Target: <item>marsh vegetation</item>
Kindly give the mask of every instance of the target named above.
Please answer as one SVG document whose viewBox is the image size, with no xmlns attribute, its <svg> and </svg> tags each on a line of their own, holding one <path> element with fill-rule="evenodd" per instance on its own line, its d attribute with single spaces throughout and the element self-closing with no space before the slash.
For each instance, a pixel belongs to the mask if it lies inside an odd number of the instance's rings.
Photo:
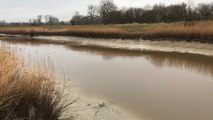
<svg viewBox="0 0 213 120">
<path fill-rule="evenodd" d="M 0 57 L 1 55 L 0 62 L 0 119 L 8 119 L 6 120 L 15 119 L 34 119 L 57 120 L 62 117 L 62 115 L 65 111 L 65 109 L 73 102 L 62 103 L 63 100 L 62 95 L 63 94 L 62 90 L 55 88 L 55 83 L 54 79 L 41 72 L 31 68 L 25 69 L 20 65 L 20 61 L 16 58 L 14 54 L 0 50 Z"/>
<path fill-rule="evenodd" d="M 173 41 L 173 40 L 184 41 L 195 41 L 212 43 L 213 37 L 213 22 L 211 21 L 196 21 L 198 22 L 193 22 L 193 25 L 189 26 L 185 26 L 184 22 L 171 23 L 149 24 L 130 24 L 108 25 L 88 25 L 66 26 L 37 26 L 15 27 L 0 27 L 0 33 L 8 34 L 36 36 L 42 35 L 51 36 L 75 36 L 79 37 L 102 38 L 108 38 L 131 39 L 141 39 L 160 40 L 165 39 Z"/>
</svg>

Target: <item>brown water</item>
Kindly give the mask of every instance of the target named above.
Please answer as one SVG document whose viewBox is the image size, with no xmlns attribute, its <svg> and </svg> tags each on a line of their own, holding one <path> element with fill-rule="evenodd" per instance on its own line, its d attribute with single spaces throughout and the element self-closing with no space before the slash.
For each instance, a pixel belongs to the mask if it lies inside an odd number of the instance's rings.
<svg viewBox="0 0 213 120">
<path fill-rule="evenodd" d="M 26 65 L 33 65 L 38 66 L 35 61 L 41 60 L 48 64 L 51 61 L 57 74 L 55 75 L 60 79 L 69 79 L 76 83 L 85 90 L 85 92 L 91 95 L 102 97 L 117 105 L 121 106 L 134 114 L 140 118 L 146 120 L 213 120 L 213 58 L 212 56 L 202 55 L 187 53 L 151 51 L 145 50 L 138 51 L 130 50 L 124 50 L 110 49 L 98 47 L 63 45 L 45 44 L 36 42 L 16 41 L 7 42 L 3 41 L 0 42 L 1 47 L 17 50 L 16 52 L 24 57 Z M 200 51 L 204 51 L 207 53 L 212 53 L 213 45 L 207 45 L 210 49 L 200 49 Z M 199 48 L 195 50 L 199 53 Z M 189 43 L 187 47 L 191 47 Z"/>
</svg>

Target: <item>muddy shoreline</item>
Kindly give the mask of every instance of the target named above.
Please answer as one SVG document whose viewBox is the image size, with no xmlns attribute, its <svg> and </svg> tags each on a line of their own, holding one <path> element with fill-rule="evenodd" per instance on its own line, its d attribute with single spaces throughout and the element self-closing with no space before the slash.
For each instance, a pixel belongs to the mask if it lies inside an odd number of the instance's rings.
<svg viewBox="0 0 213 120">
<path fill-rule="evenodd" d="M 115 39 L 120 40 L 118 39 L 125 40 L 137 40 L 135 41 L 141 40 L 148 41 L 146 40 L 155 41 L 164 41 L 166 40 L 172 42 L 176 42 L 180 41 L 187 42 L 193 42 L 206 43 L 213 44 L 213 40 L 203 39 L 192 38 L 186 39 L 188 38 L 183 38 L 179 37 L 181 38 L 167 37 L 152 37 L 148 35 L 142 34 L 144 35 L 135 35 L 134 37 L 128 36 L 130 35 L 115 36 L 111 35 L 113 36 L 100 36 L 102 35 L 98 36 L 83 35 L 73 34 L 66 33 L 62 34 L 48 33 L 21 33 L 17 34 L 9 33 L 5 32 L 7 33 L 0 33 L 0 34 L 4 34 L 8 36 L 6 37 L 14 37 L 18 36 L 29 37 L 36 38 L 34 37 L 45 36 L 53 36 L 70 37 L 77 37 L 93 39 Z M 5 37 L 4 35 L 0 35 L 0 37 Z"/>
<path fill-rule="evenodd" d="M 117 50 L 126 52 L 143 53 L 150 53 L 167 52 L 180 53 L 193 54 L 209 56 L 213 56 L 213 52 L 209 52 L 209 49 L 213 51 L 213 47 L 212 44 L 208 43 L 195 42 L 195 41 L 188 42 L 180 40 L 176 41 L 168 40 L 146 40 L 139 40 L 129 39 L 125 40 L 119 39 L 101 39 L 89 38 L 79 37 L 59 36 L 40 36 L 32 37 L 30 36 L 16 35 L 0 34 L 0 39 L 8 41 L 12 41 L 17 40 L 14 42 L 37 42 L 49 44 L 59 44 L 68 46 L 79 47 L 84 47 L 94 49 L 98 48 L 100 49 Z M 131 47 L 135 45 L 137 47 Z"/>
</svg>

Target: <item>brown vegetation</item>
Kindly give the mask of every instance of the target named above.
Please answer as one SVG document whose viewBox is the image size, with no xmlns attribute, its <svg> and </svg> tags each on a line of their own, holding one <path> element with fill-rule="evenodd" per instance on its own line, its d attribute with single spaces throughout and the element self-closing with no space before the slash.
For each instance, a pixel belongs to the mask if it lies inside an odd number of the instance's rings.
<svg viewBox="0 0 213 120">
<path fill-rule="evenodd" d="M 35 36 L 36 35 L 61 35 L 72 36 L 95 37 L 111 38 L 110 37 L 116 38 L 122 35 L 124 31 L 118 28 L 110 27 L 102 26 L 104 27 L 90 26 L 79 26 L 67 27 L 61 26 L 63 27 L 57 26 L 53 27 L 49 26 L 51 27 L 7 27 L 1 28 L 0 32 L 2 33 L 11 34 L 18 34 Z"/>
<path fill-rule="evenodd" d="M 38 72 L 21 70 L 16 59 L 11 57 L 10 53 L 0 51 L 0 106 L 0 119 L 8 119 L 6 120 L 15 119 L 38 119 L 51 120 L 55 120 L 59 119 L 64 111 L 67 106 L 68 108 L 69 104 L 61 104 L 62 96 L 60 90 L 55 90 L 54 86 L 54 82 Z"/>
<path fill-rule="evenodd" d="M 193 41 L 208 42 L 212 43 L 213 41 L 213 22 L 209 21 L 207 22 L 194 22 L 190 25 L 184 25 L 186 24 L 182 22 L 171 24 L 164 24 L 166 23 L 158 24 L 154 25 L 147 30 L 148 34 L 153 38 L 170 38 L 183 39 L 189 41 Z"/>
<path fill-rule="evenodd" d="M 45 26 L 23 27 L 1 27 L 0 29 L 0 33 L 11 34 L 18 34 L 35 36 L 36 35 L 48 35 L 69 36 L 85 37 L 100 38 L 110 38 L 131 39 L 157 39 L 155 40 L 164 39 L 173 39 L 190 41 L 194 41 L 207 42 L 212 43 L 213 35 L 213 22 L 211 21 L 196 21 L 189 25 L 185 25 L 185 23 L 183 22 L 170 23 L 148 24 L 129 24 L 107 25 L 89 25 L 67 26 Z"/>
</svg>

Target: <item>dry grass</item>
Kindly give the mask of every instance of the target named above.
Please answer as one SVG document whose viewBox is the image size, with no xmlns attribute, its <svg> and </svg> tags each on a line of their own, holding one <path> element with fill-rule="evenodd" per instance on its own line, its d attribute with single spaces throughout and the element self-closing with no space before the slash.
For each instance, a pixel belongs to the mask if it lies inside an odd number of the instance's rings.
<svg viewBox="0 0 213 120">
<path fill-rule="evenodd" d="M 211 21 L 197 21 L 191 26 L 184 26 L 184 22 L 172 23 L 149 24 L 135 24 L 113 25 L 91 25 L 69 26 L 45 26 L 23 27 L 1 27 L 0 29 L 0 33 L 12 34 L 16 34 L 31 35 L 31 36 L 38 35 L 48 35 L 69 36 L 87 37 L 98 38 L 112 38 L 133 39 L 140 39 L 138 38 L 147 39 L 159 39 L 163 38 L 163 39 L 167 38 L 196 41 L 205 42 L 212 42 L 213 36 L 213 22 Z"/>
<path fill-rule="evenodd" d="M 75 36 L 92 37 L 111 37 L 116 38 L 120 36 L 124 33 L 124 31 L 118 28 L 110 27 L 94 27 L 90 26 L 84 27 L 80 26 L 66 27 L 57 26 L 51 27 L 43 27 L 45 26 L 39 27 L 41 26 L 37 27 L 33 26 L 35 27 L 6 27 L 0 29 L 0 33 L 12 34 L 16 34 L 33 35 L 31 36 L 38 35 L 58 35 Z"/>
<path fill-rule="evenodd" d="M 0 63 L 0 119 L 4 119 L 8 120 L 13 119 L 32 119 L 51 120 L 55 120 L 59 119 L 64 111 L 71 103 L 67 104 L 61 104 L 62 96 L 62 94 L 60 90 L 56 90 L 54 86 L 54 82 L 38 72 L 21 70 L 16 59 L 11 57 L 12 56 L 8 53 L 0 51 L 1 60 Z"/>
<path fill-rule="evenodd" d="M 153 38 L 174 38 L 188 40 L 193 40 L 193 41 L 197 40 L 203 42 L 213 42 L 213 22 L 211 21 L 208 21 L 204 22 L 192 22 L 194 23 L 190 26 L 186 26 L 185 27 L 184 22 L 182 22 L 171 24 L 165 24 L 165 23 L 154 25 L 147 30 L 148 34 Z"/>
<path fill-rule="evenodd" d="M 88 25 L 68 26 L 40 26 L 20 27 L 0 27 L 0 33 L 11 34 L 18 34 L 35 36 L 38 35 L 48 35 L 69 36 L 85 37 L 96 38 L 133 38 L 131 39 L 139 38 L 143 34 L 146 29 L 148 25 L 147 24 L 141 25 L 143 24 L 127 24 L 123 25 Z"/>
</svg>

